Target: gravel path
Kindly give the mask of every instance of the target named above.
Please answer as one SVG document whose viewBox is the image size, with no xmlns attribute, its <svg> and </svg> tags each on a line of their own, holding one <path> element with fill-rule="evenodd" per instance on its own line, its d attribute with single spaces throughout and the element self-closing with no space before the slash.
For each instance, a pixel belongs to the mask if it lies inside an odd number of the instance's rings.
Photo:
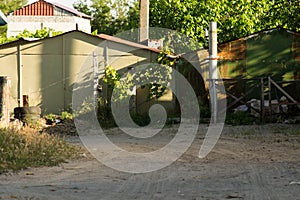
<svg viewBox="0 0 300 200">
<path fill-rule="evenodd" d="M 80 200 L 84 199 L 125 200 L 142 199 L 161 200 L 179 200 L 183 199 L 192 200 L 230 199 L 277 200 L 300 200 L 300 134 L 295 135 L 293 131 L 300 131 L 299 126 L 288 127 L 291 132 L 287 134 L 285 126 L 273 126 L 269 125 L 264 127 L 253 126 L 241 127 L 226 127 L 224 133 L 213 151 L 205 159 L 199 159 L 197 155 L 204 136 L 199 134 L 190 149 L 179 159 L 171 165 L 158 171 L 144 174 L 131 174 L 116 171 L 107 167 L 90 157 L 68 162 L 55 167 L 34 168 L 21 171 L 16 174 L 6 174 L 0 176 L 0 199 L 53 199 Z M 133 141 L 125 140 L 123 136 L 116 134 L 119 130 L 111 130 L 110 136 L 114 142 L 129 148 L 135 148 Z M 173 134 L 163 134 L 155 140 L 138 147 L 149 149 L 161 146 L 162 142 L 171 138 Z M 78 138 L 72 137 L 72 142 L 78 142 Z M 166 133 L 171 133 L 173 128 L 169 128 Z"/>
</svg>

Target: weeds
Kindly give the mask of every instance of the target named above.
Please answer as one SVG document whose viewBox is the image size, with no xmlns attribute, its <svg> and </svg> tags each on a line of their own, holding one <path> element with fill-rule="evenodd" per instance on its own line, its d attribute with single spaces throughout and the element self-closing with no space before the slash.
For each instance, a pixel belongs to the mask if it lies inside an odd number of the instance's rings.
<svg viewBox="0 0 300 200">
<path fill-rule="evenodd" d="M 72 120 L 73 118 L 73 117 L 72 113 L 66 112 L 68 111 L 63 111 L 61 114 L 60 118 L 62 118 L 60 119 L 64 121 L 65 120 Z"/>
<path fill-rule="evenodd" d="M 46 124 L 50 125 L 54 123 L 55 123 L 56 117 L 56 115 L 51 113 L 45 116 L 44 117 L 46 121 Z"/>
<path fill-rule="evenodd" d="M 50 135 L 46 133 L 39 133 L 39 131 L 26 127 L 23 131 L 19 131 L 12 129 L 0 129 L 0 173 L 10 171 L 14 171 L 30 167 L 49 166 L 53 166 L 65 161 L 64 160 L 78 157 L 81 151 L 80 147 L 73 145 L 69 144 L 61 139 L 57 136 Z"/>
</svg>

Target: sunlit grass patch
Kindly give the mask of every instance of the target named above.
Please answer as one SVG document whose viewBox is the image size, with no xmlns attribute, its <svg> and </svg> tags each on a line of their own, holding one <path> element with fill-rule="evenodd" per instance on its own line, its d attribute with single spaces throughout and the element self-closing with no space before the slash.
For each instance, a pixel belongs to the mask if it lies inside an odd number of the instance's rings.
<svg viewBox="0 0 300 200">
<path fill-rule="evenodd" d="M 48 133 L 40 133 L 37 129 L 26 128 L 21 131 L 13 129 L 0 129 L 0 173 L 18 170 L 30 167 L 49 166 L 53 166 L 70 159 L 78 157 L 82 151 L 79 146 L 72 145 L 63 140 L 57 136 L 46 134 Z"/>
</svg>

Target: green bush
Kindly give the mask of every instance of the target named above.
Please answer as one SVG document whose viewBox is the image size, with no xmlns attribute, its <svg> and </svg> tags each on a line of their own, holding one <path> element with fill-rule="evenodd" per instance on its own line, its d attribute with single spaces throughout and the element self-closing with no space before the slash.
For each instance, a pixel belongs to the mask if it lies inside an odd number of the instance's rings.
<svg viewBox="0 0 300 200">
<path fill-rule="evenodd" d="M 1 173 L 13 170 L 13 171 L 23 169 L 29 167 L 49 166 L 53 166 L 65 161 L 66 159 L 71 158 L 75 158 L 79 156 L 81 149 L 77 146 L 68 144 L 57 136 L 50 135 L 46 133 L 40 133 L 36 130 L 28 128 L 25 128 L 25 130 L 19 131 L 12 129 L 0 129 L 0 173 Z"/>
<path fill-rule="evenodd" d="M 68 111 L 63 111 L 61 114 L 60 118 L 62 119 L 60 120 L 72 120 L 73 118 L 73 117 L 72 113 L 66 112 Z"/>
<path fill-rule="evenodd" d="M 50 125 L 54 123 L 55 123 L 56 117 L 56 115 L 51 113 L 43 117 L 46 119 L 46 123 Z"/>
</svg>

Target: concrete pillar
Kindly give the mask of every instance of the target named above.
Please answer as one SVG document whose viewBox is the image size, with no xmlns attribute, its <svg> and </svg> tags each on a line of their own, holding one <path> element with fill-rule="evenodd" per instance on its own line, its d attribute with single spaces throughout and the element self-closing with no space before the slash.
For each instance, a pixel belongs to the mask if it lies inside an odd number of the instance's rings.
<svg viewBox="0 0 300 200">
<path fill-rule="evenodd" d="M 217 62 L 218 62 L 217 49 L 217 23 L 215 22 L 210 22 L 209 31 L 209 69 L 210 81 L 210 94 L 212 110 L 212 118 L 214 123 L 218 122 L 217 121 L 217 119 L 218 107 L 217 109 L 218 102 L 216 85 L 217 83 L 216 79 L 218 79 Z"/>
<path fill-rule="evenodd" d="M 18 106 L 21 107 L 23 106 L 22 91 L 22 78 L 23 80 L 22 69 L 23 66 L 22 61 L 22 46 L 20 45 L 18 45 L 17 50 L 17 63 L 18 79 Z"/>
<path fill-rule="evenodd" d="M 139 37 L 139 42 L 142 43 L 147 43 L 147 42 L 149 38 L 149 0 L 140 0 L 140 20 Z"/>
</svg>

